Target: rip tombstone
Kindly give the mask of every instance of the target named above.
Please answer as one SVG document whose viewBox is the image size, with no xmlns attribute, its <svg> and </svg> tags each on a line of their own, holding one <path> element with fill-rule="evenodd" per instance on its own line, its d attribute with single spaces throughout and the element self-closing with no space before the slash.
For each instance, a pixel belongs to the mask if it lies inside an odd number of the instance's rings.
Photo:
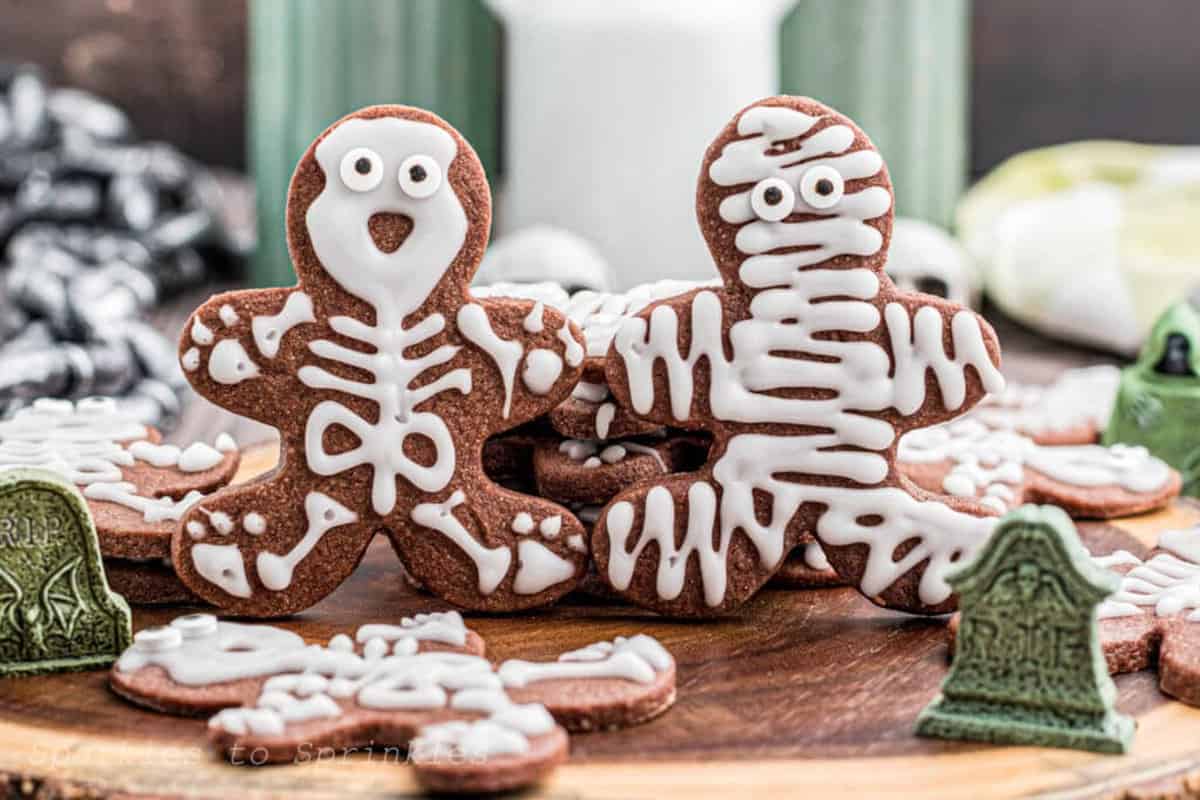
<svg viewBox="0 0 1200 800">
<path fill-rule="evenodd" d="M 125 600 L 109 589 L 102 567 L 97 536 L 85 503 L 75 487 L 55 474 L 41 469 L 0 470 L 0 677 L 107 667 L 131 642 L 131 615 Z"/>
<path fill-rule="evenodd" d="M 948 578 L 960 598 L 961 620 L 953 663 L 939 694 L 918 716 L 917 735 L 1005 744 L 1062 747 L 1112 753 L 1126 752 L 1135 729 L 1133 720 L 1114 711 L 1116 689 L 1107 672 L 1098 637 L 1096 610 L 1100 602 L 1117 589 L 1118 579 L 1094 564 L 1066 513 L 1055 507 L 1023 506 L 1004 517 L 977 558 Z"/>
</svg>

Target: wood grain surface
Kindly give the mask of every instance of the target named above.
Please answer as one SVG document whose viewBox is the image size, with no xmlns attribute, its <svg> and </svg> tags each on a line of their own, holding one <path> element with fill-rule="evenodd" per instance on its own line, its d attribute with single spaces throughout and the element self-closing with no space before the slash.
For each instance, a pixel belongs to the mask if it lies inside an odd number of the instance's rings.
<svg viewBox="0 0 1200 800">
<path fill-rule="evenodd" d="M 570 764 L 533 794 L 546 797 L 643 798 L 746 795 L 831 796 L 995 797 L 1044 792 L 1060 797 L 1101 797 L 1147 781 L 1179 788 L 1181 775 L 1200 769 L 1200 711 L 1166 699 L 1151 672 L 1118 676 L 1119 708 L 1140 720 L 1134 751 L 1123 758 L 1037 748 L 1001 748 L 914 738 L 913 718 L 937 691 L 947 666 L 943 621 L 912 618 L 876 608 L 851 589 L 763 592 L 734 616 L 715 622 L 668 621 L 625 607 L 572 599 L 544 612 L 519 616 L 471 616 L 468 623 L 486 638 L 491 658 L 544 657 L 614 635 L 645 631 L 659 637 L 679 661 L 678 705 L 659 720 L 628 731 L 574 736 Z M 326 798 L 347 796 L 394 797 L 417 790 L 404 766 L 363 755 L 287 767 L 228 766 L 203 748 L 204 723 L 156 714 L 127 705 L 108 690 L 104 672 L 0 681 L 0 775 L 16 775 L 44 796 L 129 796 Z M 405 586 L 388 543 L 379 538 L 354 576 L 322 604 L 281 624 L 316 642 L 369 621 L 387 621 L 443 605 Z M 1085 523 L 1081 534 L 1097 552 L 1120 547 L 1143 553 L 1160 530 L 1200 521 L 1200 505 L 1182 502 L 1165 512 L 1109 524 Z M 239 480 L 272 466 L 275 447 L 251 449 Z M 134 628 L 166 622 L 185 609 L 138 610 Z"/>
</svg>

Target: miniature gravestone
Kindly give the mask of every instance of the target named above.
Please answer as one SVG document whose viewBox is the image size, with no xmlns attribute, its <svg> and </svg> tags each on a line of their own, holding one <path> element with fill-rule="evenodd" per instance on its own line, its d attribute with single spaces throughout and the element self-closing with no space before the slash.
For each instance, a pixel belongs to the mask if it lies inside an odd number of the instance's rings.
<svg viewBox="0 0 1200 800">
<path fill-rule="evenodd" d="M 1123 370 L 1114 410 L 1103 438 L 1105 444 L 1123 443 L 1143 446 L 1182 473 L 1184 495 L 1200 496 L 1200 309 L 1190 302 L 1181 302 L 1168 309 L 1158 320 L 1136 363 Z"/>
<path fill-rule="evenodd" d="M 918 735 L 996 743 L 1063 747 L 1118 753 L 1126 751 L 1135 728 L 1132 720 L 1113 711 L 1116 690 L 1107 671 L 1098 638 L 1096 612 L 1099 603 L 1119 586 L 1116 576 L 1096 566 L 1080 543 L 1073 524 L 1060 508 L 1025 506 L 1004 517 L 977 559 L 947 578 L 960 597 L 961 621 L 953 664 L 938 697 L 918 716 Z"/>
<path fill-rule="evenodd" d="M 51 471 L 24 469 L 0 471 L 0 676 L 24 675 L 47 672 L 99 668 L 110 665 L 131 642 L 131 616 L 126 600 L 110 591 L 104 575 L 96 532 L 86 506 L 78 490 Z"/>
</svg>

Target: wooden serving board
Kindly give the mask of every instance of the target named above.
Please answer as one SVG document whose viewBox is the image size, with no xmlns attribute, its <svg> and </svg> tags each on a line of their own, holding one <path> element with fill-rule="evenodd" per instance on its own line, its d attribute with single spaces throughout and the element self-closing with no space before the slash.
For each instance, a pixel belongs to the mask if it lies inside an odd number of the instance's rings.
<svg viewBox="0 0 1200 800">
<path fill-rule="evenodd" d="M 1120 710 L 1138 718 L 1139 727 L 1132 753 L 1118 757 L 1055 749 L 998 747 L 920 739 L 911 734 L 915 716 L 936 693 L 947 668 L 943 621 L 915 618 L 878 609 L 850 588 L 814 591 L 766 590 L 732 617 L 713 622 L 668 621 L 630 608 L 572 599 L 542 613 L 513 616 L 471 616 L 468 623 L 486 639 L 491 658 L 542 657 L 617 635 L 645 631 L 659 638 L 678 659 L 678 704 L 663 717 L 633 730 L 573 736 L 571 761 L 532 795 L 591 798 L 649 798 L 718 796 L 865 797 L 977 798 L 1038 794 L 1059 798 L 1123 796 L 1137 786 L 1178 793 L 1200 773 L 1200 711 L 1163 697 L 1152 672 L 1117 676 Z M 123 796 L 342 798 L 391 798 L 418 791 L 407 768 L 377 754 L 352 756 L 294 766 L 261 768 L 229 766 L 204 748 L 204 721 L 169 717 L 131 707 L 108 691 L 104 672 L 0 680 L 0 773 L 42 797 Z M 374 542 L 356 575 L 316 608 L 280 624 L 318 642 L 371 621 L 385 621 L 445 606 L 398 581 L 397 560 L 383 539 Z M 1163 512 L 1106 524 L 1085 522 L 1080 529 L 1089 544 L 1144 553 L 1159 531 L 1200 522 L 1200 505 L 1186 500 Z M 273 446 L 249 451 L 239 478 L 244 479 L 270 468 L 276 458 Z M 135 628 L 164 623 L 186 610 L 177 608 L 135 611 Z"/>
</svg>

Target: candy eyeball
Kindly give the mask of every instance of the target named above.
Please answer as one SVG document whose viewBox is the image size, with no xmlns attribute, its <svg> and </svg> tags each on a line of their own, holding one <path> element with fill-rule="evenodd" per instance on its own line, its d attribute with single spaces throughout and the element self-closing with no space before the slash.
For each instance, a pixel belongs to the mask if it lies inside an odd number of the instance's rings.
<svg viewBox="0 0 1200 800">
<path fill-rule="evenodd" d="M 845 188 L 843 179 L 839 172 L 830 166 L 819 165 L 813 167 L 805 172 L 800 181 L 800 190 L 801 196 L 805 203 L 813 208 L 822 210 L 830 208 L 837 204 L 843 197 Z"/>
<path fill-rule="evenodd" d="M 760 219 L 770 222 L 777 222 L 785 218 L 792 213 L 795 203 L 795 193 L 790 184 L 779 178 L 768 178 L 759 182 L 754 188 L 751 194 L 751 205 L 754 212 Z"/>
<path fill-rule="evenodd" d="M 382 182 L 383 172 L 383 163 L 381 157 L 369 148 L 359 147 L 351 150 L 343 157 L 340 167 L 340 176 L 346 187 L 355 192 L 366 192 L 374 189 Z"/>
<path fill-rule="evenodd" d="M 398 178 L 401 189 L 409 196 L 415 199 L 425 199 L 434 194 L 440 186 L 442 179 L 441 168 L 433 158 L 427 155 L 414 155 L 405 159 L 398 170 Z"/>
</svg>

